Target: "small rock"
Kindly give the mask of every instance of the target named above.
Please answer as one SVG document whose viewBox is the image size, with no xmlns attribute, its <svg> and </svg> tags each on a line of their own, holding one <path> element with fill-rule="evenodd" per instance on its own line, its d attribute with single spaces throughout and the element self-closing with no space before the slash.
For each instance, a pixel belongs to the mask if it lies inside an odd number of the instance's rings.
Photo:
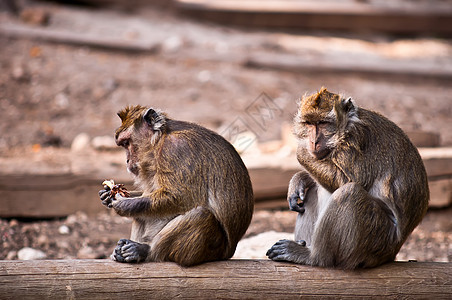
<svg viewBox="0 0 452 300">
<path fill-rule="evenodd" d="M 49 240 L 47 236 L 48 235 L 42 234 L 37 238 L 37 244 L 42 247 L 42 246 L 46 246 L 45 245 L 49 244 Z"/>
<path fill-rule="evenodd" d="M 18 251 L 17 255 L 19 260 L 35 260 L 44 259 L 47 257 L 45 253 L 40 250 L 34 249 L 29 247 L 25 247 Z"/>
<path fill-rule="evenodd" d="M 80 223 L 84 221 L 87 221 L 88 217 L 86 213 L 79 211 L 74 214 L 69 215 L 66 220 L 66 223 L 70 225 L 76 224 Z"/>
<path fill-rule="evenodd" d="M 64 109 L 69 107 L 69 99 L 67 95 L 65 93 L 61 92 L 55 95 L 57 96 L 54 97 L 54 101 L 56 105 L 60 108 Z"/>
<path fill-rule="evenodd" d="M 113 137 L 109 136 L 98 136 L 94 138 L 93 139 L 91 143 L 93 147 L 94 148 L 98 150 L 112 150 L 112 149 L 116 150 L 117 148 L 116 142 L 115 141 Z"/>
<path fill-rule="evenodd" d="M 70 229 L 69 227 L 65 225 L 62 225 L 58 228 L 58 232 L 63 235 L 68 235 L 70 233 Z"/>
<path fill-rule="evenodd" d="M 171 36 L 164 41 L 162 45 L 162 49 L 166 52 L 175 52 L 179 50 L 183 45 L 183 41 L 181 37 L 177 36 Z"/>
<path fill-rule="evenodd" d="M 25 72 L 24 68 L 20 66 L 17 66 L 13 68 L 12 73 L 12 77 L 16 80 L 20 81 L 21 80 L 26 80 L 28 78 L 28 74 Z"/>
<path fill-rule="evenodd" d="M 71 151 L 75 152 L 79 152 L 84 150 L 88 148 L 90 143 L 90 139 L 88 134 L 86 133 L 79 133 L 74 139 L 71 145 Z"/>
<path fill-rule="evenodd" d="M 210 71 L 208 70 L 202 70 L 204 71 L 200 71 L 197 76 L 198 81 L 202 83 L 206 83 L 210 81 L 212 76 Z"/>
<path fill-rule="evenodd" d="M 17 256 L 17 251 L 9 251 L 6 257 L 6 260 L 12 260 L 16 258 Z"/>
<path fill-rule="evenodd" d="M 49 12 L 43 9 L 34 7 L 30 7 L 32 8 L 26 8 L 21 11 L 20 15 L 20 19 L 24 22 L 33 25 L 40 26 L 44 26 L 48 24 L 50 16 Z"/>
<path fill-rule="evenodd" d="M 11 219 L 9 223 L 10 228 L 11 227 L 14 227 L 19 225 L 19 222 L 15 219 Z"/>
<path fill-rule="evenodd" d="M 97 255 L 93 249 L 93 248 L 89 246 L 85 246 L 80 249 L 77 254 L 77 258 L 82 259 L 94 259 L 98 256 Z"/>
</svg>

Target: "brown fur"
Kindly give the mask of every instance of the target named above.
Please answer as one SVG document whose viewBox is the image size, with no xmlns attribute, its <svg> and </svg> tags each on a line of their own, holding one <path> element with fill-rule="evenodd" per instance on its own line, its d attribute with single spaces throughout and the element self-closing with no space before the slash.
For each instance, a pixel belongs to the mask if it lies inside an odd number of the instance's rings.
<svg viewBox="0 0 452 300">
<path fill-rule="evenodd" d="M 361 267 L 373 267 L 393 260 L 407 237 L 419 223 L 425 214 L 428 206 L 429 194 L 426 172 L 418 152 L 401 129 L 382 115 L 356 106 L 351 98 L 345 99 L 322 88 L 320 92 L 302 99 L 294 124 L 294 131 L 300 139 L 297 155 L 299 163 L 305 169 L 294 176 L 289 184 L 288 199 L 292 210 L 299 212 L 295 232 L 295 239 L 307 242 L 279 241 L 267 253 L 273 260 L 285 260 L 303 264 L 350 269 Z"/>
<path fill-rule="evenodd" d="M 133 174 L 137 185 L 144 191 L 136 197 L 111 199 L 111 205 L 117 213 L 134 219 L 131 240 L 121 240 L 112 256 L 114 260 L 129 262 L 144 261 L 173 261 L 185 266 L 190 266 L 207 261 L 228 259 L 233 255 L 237 244 L 249 226 L 253 210 L 253 195 L 249 175 L 240 157 L 232 146 L 225 139 L 213 132 L 195 124 L 170 119 L 164 114 L 158 111 L 139 106 L 126 108 L 118 113 L 123 123 L 115 133 L 117 143 L 126 149 L 128 170 Z"/>
</svg>

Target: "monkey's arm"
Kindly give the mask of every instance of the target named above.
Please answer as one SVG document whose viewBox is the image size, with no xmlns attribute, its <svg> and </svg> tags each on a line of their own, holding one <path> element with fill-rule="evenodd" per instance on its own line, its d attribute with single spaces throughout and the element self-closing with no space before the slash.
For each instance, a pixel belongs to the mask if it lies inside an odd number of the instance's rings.
<svg viewBox="0 0 452 300">
<path fill-rule="evenodd" d="M 139 197 L 143 195 L 143 192 L 141 191 L 131 191 L 129 193 L 131 198 L 132 197 Z"/>
<path fill-rule="evenodd" d="M 172 192 L 162 188 L 153 192 L 148 196 L 143 195 L 136 197 L 122 197 L 118 193 L 112 203 L 112 206 L 119 215 L 124 216 L 133 216 L 151 214 L 163 215 L 172 214 L 180 214 L 186 212 L 188 208 L 183 206 L 183 201 L 181 201 L 181 197 L 176 196 L 175 192 Z"/>
<path fill-rule="evenodd" d="M 322 186 L 331 193 L 332 193 L 340 187 L 346 183 L 350 182 L 350 180 L 341 168 L 339 168 L 335 162 L 331 159 L 317 160 L 311 156 L 307 150 L 303 147 L 299 147 L 297 153 L 298 160 L 299 162 L 311 176 L 314 179 Z M 344 161 L 351 161 L 347 158 L 343 158 Z"/>
<path fill-rule="evenodd" d="M 300 171 L 293 176 L 289 184 L 288 195 L 288 199 L 290 210 L 295 211 L 303 214 L 305 210 L 303 206 L 304 206 L 305 196 L 308 190 L 316 184 L 309 174 L 305 171 Z"/>
<path fill-rule="evenodd" d="M 112 206 L 112 202 L 118 199 L 113 198 L 111 194 L 111 189 L 107 186 L 105 186 L 104 189 L 100 190 L 99 192 L 99 196 L 101 200 L 103 205 L 108 207 L 109 208 L 113 207 Z M 130 192 L 129 193 L 130 197 L 138 197 L 142 196 L 143 192 L 139 191 L 132 191 Z M 119 196 L 121 195 L 117 194 L 116 198 L 121 197 Z"/>
</svg>

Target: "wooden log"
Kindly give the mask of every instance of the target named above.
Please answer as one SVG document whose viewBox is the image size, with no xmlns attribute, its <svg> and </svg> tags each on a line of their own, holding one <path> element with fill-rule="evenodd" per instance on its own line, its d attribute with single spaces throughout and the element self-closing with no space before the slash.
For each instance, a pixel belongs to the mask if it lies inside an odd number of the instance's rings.
<svg viewBox="0 0 452 300">
<path fill-rule="evenodd" d="M 440 134 L 432 132 L 420 131 L 406 131 L 406 133 L 413 144 L 417 147 L 439 147 L 440 145 Z M 452 76 L 452 71 L 451 73 L 451 78 Z"/>
<path fill-rule="evenodd" d="M 430 198 L 429 207 L 434 207 L 439 208 L 446 207 L 452 204 L 452 176 L 451 178 L 432 181 L 429 181 Z"/>
<path fill-rule="evenodd" d="M 138 52 L 147 52 L 151 53 L 157 51 L 160 44 L 156 42 L 125 40 L 126 39 L 98 36 L 90 36 L 83 33 L 78 33 L 66 31 L 60 31 L 40 28 L 36 28 L 15 24 L 0 24 L 0 34 L 3 35 L 14 38 L 26 38 L 56 43 L 62 43 L 71 45 L 84 46 L 117 51 Z"/>
<path fill-rule="evenodd" d="M 452 263 L 394 262 L 377 268 L 353 271 L 346 271 L 313 267 L 262 260 L 233 260 L 209 263 L 185 269 L 173 263 L 123 264 L 105 260 L 48 260 L 46 261 L 0 261 L 0 299 L 122 299 L 126 297 L 130 299 L 296 299 L 301 297 L 318 298 L 371 298 L 398 299 L 402 298 L 417 299 L 452 299 Z"/>
<path fill-rule="evenodd" d="M 427 174 L 429 179 L 433 179 L 440 177 L 447 177 L 452 175 L 452 147 L 442 147 L 440 148 L 419 148 L 419 151 L 426 169 Z"/>
<path fill-rule="evenodd" d="M 107 209 L 101 205 L 98 195 L 98 191 L 102 188 L 101 184 L 104 178 L 93 178 L 86 175 L 62 174 L 30 174 L 10 175 L 0 175 L 0 197 L 2 205 L 0 205 L 0 217 L 50 218 L 66 216 L 74 213 L 78 211 L 83 211 L 90 214 L 95 214 Z M 132 184 L 129 178 L 129 181 L 120 181 L 129 186 Z"/>
<path fill-rule="evenodd" d="M 452 19 L 452 10 L 450 6 L 429 5 L 395 6 L 374 5 L 365 3 L 348 3 L 304 1 L 251 1 L 229 0 L 225 1 L 219 0 L 215 1 L 201 0 L 175 0 L 175 7 L 182 13 L 193 17 L 199 20 L 205 20 L 225 24 L 244 26 L 290 29 L 341 30 L 360 32 L 371 31 L 377 31 L 400 34 L 413 33 L 437 33 L 447 35 L 452 35 L 452 29 L 449 25 Z"/>
<path fill-rule="evenodd" d="M 252 53 L 244 62 L 245 66 L 253 68 L 273 69 L 299 73 L 329 73 L 352 74 L 360 74 L 370 76 L 398 77 L 421 78 L 432 78 L 440 80 L 450 80 L 452 77 L 452 70 L 433 64 L 415 64 L 405 61 L 393 61 L 380 59 L 368 60 L 364 61 L 353 59 L 338 60 L 325 58 L 320 61 L 298 55 L 290 54 L 276 54 Z"/>
<path fill-rule="evenodd" d="M 0 174 L 0 197 L 2 204 L 0 208 L 0 217 L 46 218 L 67 216 L 78 211 L 83 211 L 89 214 L 95 214 L 106 209 L 100 203 L 98 196 L 98 191 L 101 187 L 101 182 L 105 179 L 114 178 L 116 182 L 125 184 L 127 188 L 132 188 L 132 178 L 126 172 L 124 166 L 120 165 L 115 167 L 111 166 L 102 172 L 97 173 L 93 170 L 89 170 L 89 175 L 85 173 L 75 174 Z M 287 159 L 279 160 L 270 155 L 253 162 L 245 160 L 249 170 L 257 203 L 270 200 L 286 198 L 288 184 L 293 175 L 301 168 L 295 159 Z M 431 206 L 438 207 L 446 206 L 450 203 L 451 191 L 450 180 L 452 176 L 452 148 L 421 148 L 420 151 L 428 174 L 431 187 Z M 270 203 L 275 207 L 280 206 L 287 207 L 283 200 L 278 202 Z M 104 166 L 112 165 L 99 159 L 100 164 Z M 265 165 L 261 162 L 271 162 L 271 165 Z M 271 207 L 264 205 L 257 208 Z"/>
</svg>

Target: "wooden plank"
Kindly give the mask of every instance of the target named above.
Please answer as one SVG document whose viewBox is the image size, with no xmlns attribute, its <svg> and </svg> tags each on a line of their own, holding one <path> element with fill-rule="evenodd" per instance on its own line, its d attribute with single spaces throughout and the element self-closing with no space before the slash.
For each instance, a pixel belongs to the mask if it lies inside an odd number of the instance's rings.
<svg viewBox="0 0 452 300">
<path fill-rule="evenodd" d="M 101 189 L 102 178 L 91 178 L 86 175 L 60 174 L 24 174 L 22 175 L 0 175 L 0 197 L 2 205 L 0 205 L 0 217 L 48 218 L 65 216 L 79 211 L 83 211 L 90 214 L 95 214 L 107 209 L 101 205 L 97 192 Z M 131 186 L 132 183 L 123 181 L 124 184 Z"/>
<path fill-rule="evenodd" d="M 31 39 L 57 43 L 63 43 L 72 45 L 83 46 L 112 50 L 134 52 L 153 52 L 157 50 L 160 44 L 155 42 L 124 40 L 126 39 L 97 36 L 90 36 L 83 33 L 79 33 L 66 31 L 60 31 L 40 28 L 36 28 L 15 24 L 4 23 L 6 24 L 0 24 L 0 34 L 3 35 L 15 38 L 27 38 Z"/>
<path fill-rule="evenodd" d="M 406 131 L 406 133 L 413 144 L 417 147 L 439 147 L 440 145 L 440 136 L 438 133 L 421 131 Z M 452 76 L 452 71 L 451 74 Z"/>
<path fill-rule="evenodd" d="M 98 196 L 98 191 L 101 187 L 101 182 L 105 179 L 114 178 L 117 182 L 125 184 L 130 190 L 133 186 L 132 178 L 126 173 L 123 165 L 113 165 L 106 161 L 98 160 L 98 165 L 103 165 L 105 169 L 101 172 L 85 167 L 84 173 L 72 174 L 0 174 L 0 217 L 17 217 L 46 218 L 66 216 L 77 211 L 83 211 L 89 214 L 95 214 L 106 209 L 100 203 Z M 292 177 L 300 168 L 296 159 L 270 160 L 272 156 L 264 157 L 253 162 L 244 160 L 248 167 L 257 203 L 277 199 L 285 199 L 289 182 Z M 452 176 L 452 148 L 421 148 L 420 152 L 427 170 L 431 192 L 431 206 L 444 206 L 448 200 L 449 181 Z M 271 205 L 280 205 L 276 202 Z M 93 164 L 93 168 L 97 166 Z"/>
<path fill-rule="evenodd" d="M 174 5 L 182 13 L 196 18 L 219 23 L 243 26 L 301 29 L 332 30 L 345 30 L 361 32 L 366 31 L 379 31 L 393 33 L 437 33 L 447 35 L 452 35 L 452 10 L 450 6 L 444 5 L 414 5 L 401 7 L 393 6 L 374 5 L 366 3 L 349 3 L 302 1 L 261 1 L 219 0 L 215 1 L 201 0 L 177 0 Z"/>
<path fill-rule="evenodd" d="M 434 207 L 439 208 L 446 207 L 452 204 L 452 176 L 451 178 L 432 181 L 429 181 L 430 198 L 429 207 Z"/>
<path fill-rule="evenodd" d="M 299 55 L 289 54 L 281 54 L 251 53 L 244 62 L 245 66 L 256 68 L 273 69 L 299 73 L 326 73 L 357 74 L 386 76 L 400 76 L 426 78 L 431 78 L 449 80 L 452 78 L 452 69 L 442 66 L 427 64 L 413 64 L 412 62 L 396 60 L 392 61 L 379 59 L 362 61 L 352 58 L 340 60 L 325 58 L 321 60 L 314 60 Z"/>
<path fill-rule="evenodd" d="M 122 264 L 106 260 L 49 260 L 45 261 L 0 261 L 0 299 L 124 299 L 124 295 L 132 299 L 257 299 L 297 299 L 304 297 L 321 299 L 330 298 L 371 298 L 398 299 L 402 298 L 417 299 L 450 299 L 452 295 L 452 263 L 399 262 L 387 264 L 377 268 L 353 271 L 345 271 L 274 262 L 267 260 L 232 260 L 208 263 L 190 268 L 184 268 L 172 263 Z"/>
<path fill-rule="evenodd" d="M 288 169 L 288 170 L 276 168 L 267 168 L 263 167 L 261 168 L 253 168 L 249 169 L 250 177 L 252 182 L 254 193 L 255 198 L 260 200 L 280 198 L 285 198 L 287 191 L 289 181 L 299 168 L 294 170 L 295 169 Z"/>
<path fill-rule="evenodd" d="M 419 151 L 426 169 L 429 179 L 434 180 L 437 178 L 446 177 L 452 175 L 452 147 L 442 147 L 438 148 L 419 148 Z"/>
</svg>

